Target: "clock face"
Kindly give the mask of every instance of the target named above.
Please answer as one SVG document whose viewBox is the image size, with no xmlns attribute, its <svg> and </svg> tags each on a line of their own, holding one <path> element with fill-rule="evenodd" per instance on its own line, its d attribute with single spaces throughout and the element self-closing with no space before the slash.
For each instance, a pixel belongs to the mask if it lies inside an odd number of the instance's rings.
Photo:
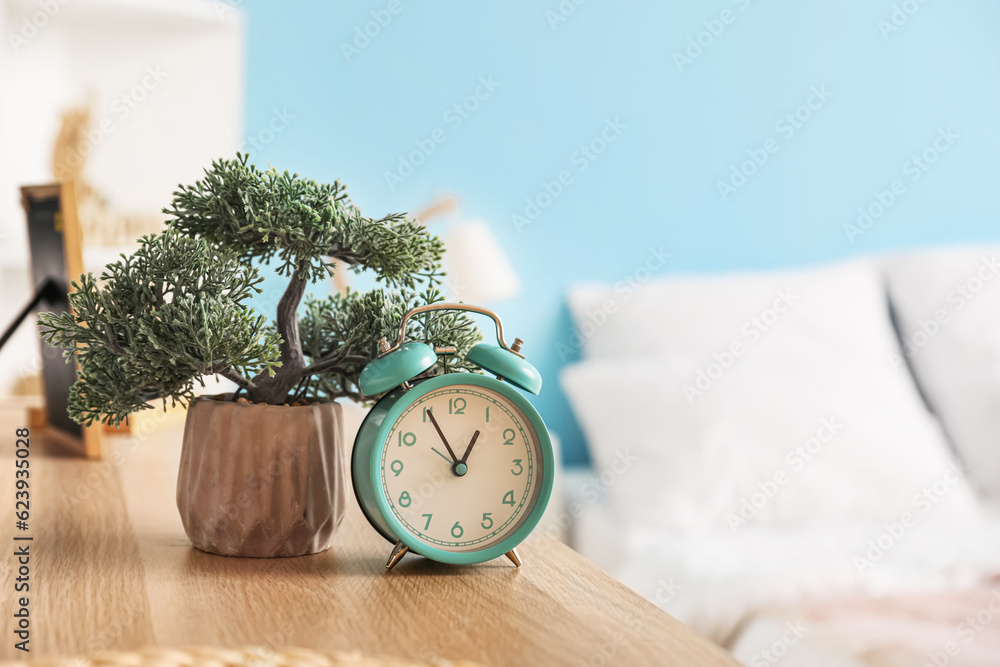
<svg viewBox="0 0 1000 667">
<path fill-rule="evenodd" d="M 542 456 L 538 438 L 525 414 L 503 395 L 486 387 L 454 384 L 429 391 L 408 405 L 389 430 L 380 465 L 380 485 L 391 511 L 406 530 L 420 541 L 442 551 L 471 552 L 486 549 L 509 537 L 523 524 L 538 500 L 543 479 Z"/>
</svg>

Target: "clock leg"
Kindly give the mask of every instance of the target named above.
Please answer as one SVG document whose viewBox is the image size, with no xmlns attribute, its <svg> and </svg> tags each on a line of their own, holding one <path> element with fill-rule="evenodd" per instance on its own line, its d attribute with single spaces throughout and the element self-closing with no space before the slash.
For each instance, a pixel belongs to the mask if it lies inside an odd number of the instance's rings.
<svg viewBox="0 0 1000 667">
<path fill-rule="evenodd" d="M 517 567 L 521 567 L 521 560 L 515 548 L 505 554 L 505 556 Z"/>
<path fill-rule="evenodd" d="M 402 558 L 408 551 L 408 547 L 404 545 L 401 541 L 398 541 L 394 547 L 385 566 L 386 570 L 391 570 Z"/>
</svg>

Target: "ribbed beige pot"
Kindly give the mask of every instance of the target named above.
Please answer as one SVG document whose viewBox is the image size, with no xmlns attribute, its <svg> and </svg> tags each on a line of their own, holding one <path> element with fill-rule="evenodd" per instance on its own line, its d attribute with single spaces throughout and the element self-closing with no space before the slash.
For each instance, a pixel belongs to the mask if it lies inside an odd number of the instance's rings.
<svg viewBox="0 0 1000 667">
<path fill-rule="evenodd" d="M 215 554 L 243 557 L 288 557 L 315 553 L 328 549 L 344 514 L 348 481 L 343 440 L 342 408 L 336 402 L 293 407 L 258 405 L 199 397 L 188 407 L 177 488 L 177 502 L 184 527 L 195 548 Z"/>
</svg>

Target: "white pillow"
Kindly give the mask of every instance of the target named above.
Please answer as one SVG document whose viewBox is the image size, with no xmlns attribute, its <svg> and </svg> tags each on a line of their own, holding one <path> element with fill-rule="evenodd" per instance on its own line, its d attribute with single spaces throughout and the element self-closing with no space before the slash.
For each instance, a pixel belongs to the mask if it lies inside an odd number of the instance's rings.
<svg viewBox="0 0 1000 667">
<path fill-rule="evenodd" d="M 976 500 L 949 455 L 937 423 L 925 408 L 909 376 L 889 368 L 884 354 L 895 338 L 877 268 L 867 261 L 796 274 L 786 272 L 724 278 L 663 280 L 648 284 L 625 301 L 587 341 L 596 357 L 564 369 L 561 381 L 586 435 L 597 470 L 606 477 L 609 502 L 620 520 L 632 526 L 702 531 L 726 526 L 737 532 L 747 525 L 857 520 L 900 521 L 905 513 L 922 522 L 933 506 L 955 517 L 976 513 Z M 587 300 L 613 298 L 610 292 L 588 287 L 585 300 L 575 291 L 574 310 Z M 938 484 L 932 499 L 918 497 L 924 487 Z"/>
<path fill-rule="evenodd" d="M 959 455 L 969 468 L 971 479 L 990 497 L 1000 498 L 1000 252 L 995 246 L 915 253 L 888 259 L 884 265 L 905 356 L 932 408 L 940 418 Z M 902 357 L 886 354 L 886 360 L 902 374 L 908 371 Z"/>
</svg>

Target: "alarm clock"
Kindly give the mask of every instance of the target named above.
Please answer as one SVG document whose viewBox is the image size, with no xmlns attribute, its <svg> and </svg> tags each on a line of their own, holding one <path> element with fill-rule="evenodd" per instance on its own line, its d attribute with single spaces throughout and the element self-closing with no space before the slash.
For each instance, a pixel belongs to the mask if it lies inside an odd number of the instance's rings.
<svg viewBox="0 0 1000 667">
<path fill-rule="evenodd" d="M 385 337 L 378 341 L 380 354 L 362 370 L 358 386 L 365 397 L 385 394 L 371 409 L 359 429 L 354 445 L 351 466 L 355 494 L 362 511 L 375 530 L 394 545 L 385 567 L 389 571 L 409 552 L 446 564 L 476 564 L 505 555 L 518 567 L 522 564 L 516 549 L 539 522 L 552 491 L 555 462 L 550 437 L 541 417 L 521 391 L 537 394 L 542 386 L 541 376 L 520 351 L 523 341 L 516 339 L 510 347 L 504 340 L 501 320 L 492 310 L 465 304 L 438 303 L 413 308 L 402 317 L 397 340 L 391 347 Z M 479 343 L 469 350 L 466 359 L 493 376 L 458 371 L 415 380 L 437 362 L 439 354 L 455 354 L 455 348 L 435 348 L 420 342 L 403 342 L 409 318 L 434 310 L 462 310 L 489 316 L 496 325 L 497 345 Z"/>
</svg>

